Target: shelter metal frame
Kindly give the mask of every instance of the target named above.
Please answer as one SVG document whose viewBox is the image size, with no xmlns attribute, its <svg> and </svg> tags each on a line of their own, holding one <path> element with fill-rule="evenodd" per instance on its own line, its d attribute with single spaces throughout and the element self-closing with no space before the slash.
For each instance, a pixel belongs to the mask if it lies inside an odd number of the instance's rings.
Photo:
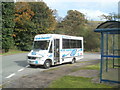
<svg viewBox="0 0 120 90">
<path fill-rule="evenodd" d="M 100 68 L 100 82 L 105 81 L 105 82 L 109 82 L 120 83 L 119 79 L 118 81 L 117 81 L 105 79 L 104 80 L 102 76 L 103 70 L 103 64 L 105 60 L 106 60 L 105 67 L 106 65 L 106 73 L 108 70 L 108 58 L 113 58 L 113 64 L 112 62 L 113 68 L 118 67 L 120 67 L 120 66 L 119 62 L 118 65 L 115 65 L 114 60 L 115 62 L 115 58 L 120 58 L 120 53 L 118 53 L 118 55 L 113 54 L 115 53 L 115 51 L 120 51 L 120 49 L 113 48 L 115 47 L 115 36 L 116 34 L 120 35 L 120 22 L 118 21 L 107 21 L 103 23 L 98 26 L 94 31 L 96 32 L 100 32 L 101 34 L 101 53 Z M 111 56 L 108 52 L 108 35 L 112 34 L 110 35 L 112 35 L 112 40 L 113 38 L 112 43 L 112 48 L 113 46 L 112 51 L 113 53 Z M 104 45 L 106 45 L 106 48 L 104 48 Z M 104 38 L 106 41 L 107 42 L 104 42 Z M 106 34 L 106 39 L 104 35 Z M 107 50 L 106 51 L 106 52 L 103 51 Z M 106 59 L 104 59 L 105 57 Z"/>
</svg>

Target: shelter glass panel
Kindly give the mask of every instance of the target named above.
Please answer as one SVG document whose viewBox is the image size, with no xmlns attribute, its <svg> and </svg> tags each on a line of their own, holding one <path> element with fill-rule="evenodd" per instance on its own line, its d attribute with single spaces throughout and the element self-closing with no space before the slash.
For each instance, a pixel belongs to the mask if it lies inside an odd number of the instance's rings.
<svg viewBox="0 0 120 90">
<path fill-rule="evenodd" d="M 120 73 L 120 49 L 119 44 L 120 46 L 119 42 L 120 43 L 118 40 L 119 40 L 119 34 L 112 34 L 108 32 L 106 34 L 106 31 L 103 35 L 104 39 L 103 37 L 103 53 L 102 58 L 103 56 L 102 61 L 102 80 L 108 80 L 120 82 L 120 79 L 118 78 L 120 74 L 119 71 Z"/>
</svg>

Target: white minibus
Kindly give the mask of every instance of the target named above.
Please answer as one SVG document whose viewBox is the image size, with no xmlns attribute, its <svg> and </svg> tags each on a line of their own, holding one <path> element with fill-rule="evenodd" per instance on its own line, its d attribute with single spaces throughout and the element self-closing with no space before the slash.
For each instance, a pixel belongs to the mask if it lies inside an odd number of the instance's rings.
<svg viewBox="0 0 120 90">
<path fill-rule="evenodd" d="M 38 65 L 42 65 L 45 67 L 43 68 L 48 68 L 52 65 L 60 64 L 68 62 L 73 63 L 74 63 L 78 60 L 83 58 L 83 37 L 70 36 L 66 35 L 52 34 L 39 34 L 41 35 L 36 35 L 34 39 L 33 46 L 33 48 L 27 56 L 27 60 L 30 66 L 33 67 Z"/>
</svg>

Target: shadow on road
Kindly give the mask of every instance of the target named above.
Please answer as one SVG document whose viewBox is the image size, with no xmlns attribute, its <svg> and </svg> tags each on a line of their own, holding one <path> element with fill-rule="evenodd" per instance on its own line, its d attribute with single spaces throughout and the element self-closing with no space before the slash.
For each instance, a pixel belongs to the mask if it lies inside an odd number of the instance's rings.
<svg viewBox="0 0 120 90">
<path fill-rule="evenodd" d="M 71 63 L 64 63 L 62 64 L 54 65 L 50 66 L 49 70 L 51 68 L 63 66 L 70 64 Z M 31 66 L 33 67 L 29 66 L 26 68 L 31 68 L 38 69 L 36 68 L 45 69 L 43 65 L 39 65 L 37 66 Z"/>
<path fill-rule="evenodd" d="M 38 69 L 36 68 L 45 69 L 43 66 L 39 65 L 37 66 L 31 66 L 33 67 L 29 66 L 26 68 L 31 68 Z"/>
<path fill-rule="evenodd" d="M 28 65 L 27 61 L 15 61 L 13 62 L 17 63 L 18 66 L 26 67 Z"/>
</svg>

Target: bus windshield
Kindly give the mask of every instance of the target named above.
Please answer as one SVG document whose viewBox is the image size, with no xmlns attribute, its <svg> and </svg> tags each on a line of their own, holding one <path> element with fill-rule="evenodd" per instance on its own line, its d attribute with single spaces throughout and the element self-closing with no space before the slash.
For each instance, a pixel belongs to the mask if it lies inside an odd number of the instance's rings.
<svg viewBox="0 0 120 90">
<path fill-rule="evenodd" d="M 34 49 L 47 50 L 49 45 L 50 40 L 46 40 L 44 41 L 34 41 L 33 48 Z"/>
</svg>

